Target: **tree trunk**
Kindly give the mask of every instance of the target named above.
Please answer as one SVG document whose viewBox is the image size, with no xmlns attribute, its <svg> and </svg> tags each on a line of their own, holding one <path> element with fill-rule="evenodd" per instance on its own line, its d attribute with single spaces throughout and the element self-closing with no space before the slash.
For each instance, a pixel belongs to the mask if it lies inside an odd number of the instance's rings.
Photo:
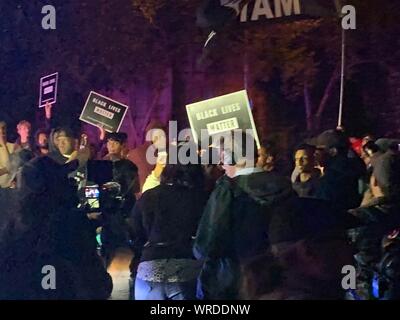
<svg viewBox="0 0 400 320">
<path fill-rule="evenodd" d="M 310 95 L 310 89 L 308 84 L 306 83 L 304 83 L 304 98 L 306 117 L 307 132 L 312 132 L 313 130 L 313 121 L 312 112 L 313 108 Z"/>
</svg>

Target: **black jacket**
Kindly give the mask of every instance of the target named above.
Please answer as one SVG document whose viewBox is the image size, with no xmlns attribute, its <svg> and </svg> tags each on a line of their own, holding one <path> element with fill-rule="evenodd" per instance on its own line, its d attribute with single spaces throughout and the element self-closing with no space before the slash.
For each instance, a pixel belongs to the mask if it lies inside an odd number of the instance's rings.
<svg viewBox="0 0 400 320">
<path fill-rule="evenodd" d="M 400 202 L 384 197 L 372 199 L 368 205 L 351 210 L 349 212 L 359 220 L 359 226 L 351 230 L 350 233 L 353 237 L 354 243 L 357 249 L 363 252 L 368 252 L 371 256 L 371 260 L 375 259 L 374 255 L 380 256 L 380 246 L 383 236 L 394 229 L 400 227 Z"/>
<path fill-rule="evenodd" d="M 356 208 L 360 205 L 361 199 L 361 195 L 358 190 L 359 179 L 364 175 L 366 170 L 365 168 L 358 158 L 348 158 L 345 156 L 337 156 L 330 159 L 326 167 L 325 172 L 321 179 L 320 179 L 318 187 L 316 191 L 316 198 L 324 200 L 330 201 L 342 209 L 349 209 Z"/>
<path fill-rule="evenodd" d="M 197 258 L 213 258 L 228 257 L 234 259 L 245 259 L 264 252 L 269 248 L 268 235 L 269 220 L 272 213 L 272 207 L 293 196 L 294 192 L 291 186 L 290 180 L 269 172 L 261 172 L 236 177 L 232 180 L 225 176 L 218 180 L 217 185 L 209 199 L 199 226 L 194 247 L 194 252 Z"/>
<path fill-rule="evenodd" d="M 140 261 L 148 261 L 158 259 L 177 258 L 192 258 L 192 237 L 194 237 L 206 200 L 206 193 L 202 190 L 191 189 L 179 186 L 169 185 L 161 185 L 145 192 L 142 196 L 136 203 L 129 220 L 129 224 L 131 228 L 131 236 L 132 237 L 136 260 L 140 257 Z"/>
</svg>

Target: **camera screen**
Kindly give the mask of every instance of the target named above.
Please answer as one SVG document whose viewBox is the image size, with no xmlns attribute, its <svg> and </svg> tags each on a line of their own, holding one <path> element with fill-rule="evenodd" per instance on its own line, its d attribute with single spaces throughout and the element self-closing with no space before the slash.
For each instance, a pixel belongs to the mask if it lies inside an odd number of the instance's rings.
<svg viewBox="0 0 400 320">
<path fill-rule="evenodd" d="M 96 186 L 95 188 L 86 187 L 85 190 L 85 197 L 91 199 L 98 199 L 100 194 L 99 190 Z"/>
<path fill-rule="evenodd" d="M 99 209 L 100 207 L 100 205 L 99 200 L 94 198 L 91 198 L 87 200 L 89 205 L 91 209 Z"/>
</svg>

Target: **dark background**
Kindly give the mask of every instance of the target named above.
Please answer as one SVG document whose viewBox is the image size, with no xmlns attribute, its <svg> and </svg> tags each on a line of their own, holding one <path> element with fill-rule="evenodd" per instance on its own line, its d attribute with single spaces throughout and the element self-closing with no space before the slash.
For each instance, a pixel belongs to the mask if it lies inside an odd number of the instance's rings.
<svg viewBox="0 0 400 320">
<path fill-rule="evenodd" d="M 242 29 L 230 24 L 219 31 L 208 48 L 202 49 L 210 30 L 196 27 L 196 11 L 202 1 L 122 0 L 4 1 L 0 2 L 1 21 L 0 38 L 0 119 L 4 119 L 10 127 L 10 139 L 16 138 L 14 127 L 22 118 L 33 122 L 43 116 L 37 107 L 40 77 L 59 71 L 58 103 L 54 108 L 55 123 L 71 125 L 79 131 L 81 123 L 77 121 L 89 91 L 97 91 L 131 106 L 123 127 L 130 135 L 130 144 L 133 148 L 144 141 L 144 129 L 151 119 L 157 118 L 165 122 L 169 119 L 178 120 L 181 128 L 189 126 L 184 105 L 244 89 L 248 90 L 260 139 L 278 139 L 287 145 L 303 136 L 312 135 L 321 130 L 336 126 L 339 96 L 340 24 L 336 17 L 271 25 L 256 24 Z M 390 136 L 399 135 L 400 94 L 400 45 L 398 16 L 400 12 L 398 1 L 354 1 L 347 2 L 357 8 L 357 29 L 346 32 L 347 40 L 347 57 L 344 108 L 344 125 L 350 134 L 359 136 L 368 132 Z M 57 30 L 43 30 L 41 8 L 48 4 L 55 5 L 57 16 Z M 308 97 L 311 114 L 307 118 L 305 109 L 306 97 Z"/>
</svg>

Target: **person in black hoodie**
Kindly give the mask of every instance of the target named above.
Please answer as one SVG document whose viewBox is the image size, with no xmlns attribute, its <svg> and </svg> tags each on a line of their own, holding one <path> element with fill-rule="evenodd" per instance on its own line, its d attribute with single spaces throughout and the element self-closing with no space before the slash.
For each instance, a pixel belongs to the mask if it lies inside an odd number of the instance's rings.
<svg viewBox="0 0 400 320">
<path fill-rule="evenodd" d="M 322 171 L 322 175 L 315 192 L 315 198 L 330 201 L 340 208 L 346 210 L 359 207 L 363 195 L 359 191 L 359 184 L 366 171 L 366 167 L 360 158 L 352 157 L 348 157 L 349 141 L 343 132 L 336 130 L 327 130 L 319 135 L 312 143 L 317 146 L 316 159 L 317 165 Z"/>
<path fill-rule="evenodd" d="M 257 155 L 257 149 L 253 136 L 241 132 L 240 138 L 233 140 L 233 150 L 223 150 L 225 175 L 218 180 L 216 186 L 209 199 L 206 206 L 198 228 L 193 250 L 196 258 L 204 262 L 198 281 L 197 297 L 206 300 L 237 299 L 239 293 L 240 273 L 239 269 L 242 262 L 250 258 L 263 253 L 269 249 L 268 228 L 270 216 L 270 208 L 294 195 L 290 180 L 280 176 L 272 172 L 268 172 L 256 167 Z M 249 152 L 244 152 L 248 148 Z"/>
<path fill-rule="evenodd" d="M 178 164 L 167 164 L 161 175 L 160 185 L 143 193 L 142 197 L 137 201 L 130 218 L 131 232 L 135 257 L 132 265 L 138 264 L 135 282 L 135 300 L 191 300 L 195 298 L 196 286 L 196 280 L 200 265 L 192 255 L 192 243 L 206 200 L 206 193 L 204 189 L 204 179 L 201 164 L 182 164 L 178 158 Z"/>
<path fill-rule="evenodd" d="M 76 136 L 71 128 L 65 127 L 59 127 L 51 131 L 50 140 L 50 148 L 49 157 L 56 161 L 56 162 L 60 164 L 64 164 L 68 162 L 71 158 L 76 148 Z"/>
</svg>

